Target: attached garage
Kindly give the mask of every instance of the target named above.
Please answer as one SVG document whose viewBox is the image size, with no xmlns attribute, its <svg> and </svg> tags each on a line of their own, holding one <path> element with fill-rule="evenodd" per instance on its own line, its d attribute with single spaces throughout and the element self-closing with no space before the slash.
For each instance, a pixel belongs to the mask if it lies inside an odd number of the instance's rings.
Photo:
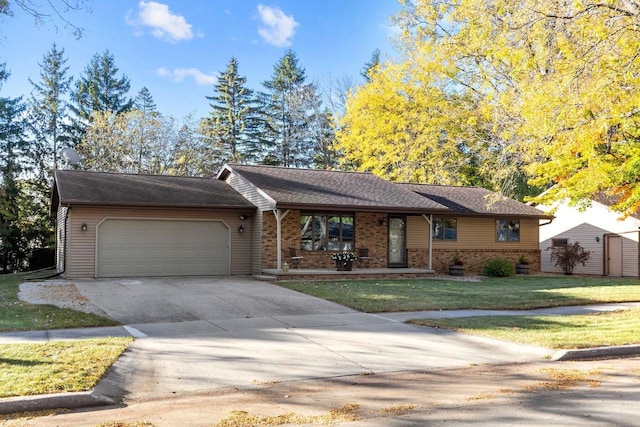
<svg viewBox="0 0 640 427">
<path fill-rule="evenodd" d="M 225 182 L 216 179 L 152 175 L 121 174 L 67 170 L 56 171 L 52 199 L 52 213 L 57 217 L 58 271 L 68 278 L 103 278 L 122 277 L 240 275 L 251 274 L 253 228 L 252 220 L 255 216 L 256 207 Z"/>
<path fill-rule="evenodd" d="M 107 219 L 97 226 L 97 277 L 173 276 L 198 275 L 228 275 L 230 262 L 229 247 L 229 228 L 221 221 L 156 220 L 138 219 Z"/>
</svg>

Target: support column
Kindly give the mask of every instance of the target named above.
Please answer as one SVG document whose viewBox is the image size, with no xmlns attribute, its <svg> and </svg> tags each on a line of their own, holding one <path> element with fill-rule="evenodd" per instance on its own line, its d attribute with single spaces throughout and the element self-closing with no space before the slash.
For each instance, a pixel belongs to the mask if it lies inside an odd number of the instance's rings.
<svg viewBox="0 0 640 427">
<path fill-rule="evenodd" d="M 433 243 L 432 235 L 433 227 L 432 223 L 433 219 L 433 215 L 431 214 L 428 215 L 424 214 L 422 216 L 429 225 L 429 231 L 428 242 L 429 246 L 428 251 L 428 268 L 429 270 L 433 270 L 432 265 L 432 241 Z"/>
<path fill-rule="evenodd" d="M 284 211 L 277 209 L 272 211 L 274 214 L 276 219 L 277 235 L 277 270 L 282 270 L 282 221 L 286 216 L 289 212 L 289 210 Z"/>
</svg>

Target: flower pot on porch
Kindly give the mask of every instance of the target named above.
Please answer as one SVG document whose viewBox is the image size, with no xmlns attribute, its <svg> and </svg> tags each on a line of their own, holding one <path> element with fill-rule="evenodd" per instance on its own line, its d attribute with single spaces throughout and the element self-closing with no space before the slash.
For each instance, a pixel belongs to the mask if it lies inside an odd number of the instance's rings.
<svg viewBox="0 0 640 427">
<path fill-rule="evenodd" d="M 455 264 L 449 266 L 449 275 L 456 276 L 464 276 L 464 266 L 462 265 L 455 265 Z"/>
<path fill-rule="evenodd" d="M 353 262 L 351 261 L 340 261 L 336 260 L 336 267 L 337 271 L 352 271 L 353 266 Z"/>
<path fill-rule="evenodd" d="M 529 264 L 516 264 L 516 274 L 528 275 L 530 270 L 530 268 Z"/>
</svg>

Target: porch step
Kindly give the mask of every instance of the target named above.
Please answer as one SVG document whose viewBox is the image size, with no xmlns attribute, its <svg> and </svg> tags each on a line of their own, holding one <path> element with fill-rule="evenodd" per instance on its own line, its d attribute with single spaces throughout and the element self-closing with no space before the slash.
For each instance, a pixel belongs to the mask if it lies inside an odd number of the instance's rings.
<svg viewBox="0 0 640 427">
<path fill-rule="evenodd" d="M 255 275 L 253 276 L 256 280 L 270 282 L 274 282 L 278 280 L 278 278 L 277 276 L 262 274 L 260 275 Z"/>
<path fill-rule="evenodd" d="M 415 279 L 433 277 L 435 273 L 435 270 L 412 268 L 392 268 L 388 269 L 381 268 L 377 269 L 355 269 L 351 271 L 342 271 L 315 269 L 293 269 L 286 272 L 280 271 L 274 269 L 268 270 L 263 270 L 262 276 L 266 276 L 275 281 L 286 280 L 350 280 L 383 279 Z"/>
</svg>

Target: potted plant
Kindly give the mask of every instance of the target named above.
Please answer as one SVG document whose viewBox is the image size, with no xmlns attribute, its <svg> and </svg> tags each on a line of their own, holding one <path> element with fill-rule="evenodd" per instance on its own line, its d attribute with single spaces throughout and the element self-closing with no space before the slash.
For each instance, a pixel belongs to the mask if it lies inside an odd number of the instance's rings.
<svg viewBox="0 0 640 427">
<path fill-rule="evenodd" d="M 464 263 L 459 253 L 456 252 L 453 256 L 451 265 L 449 267 L 449 274 L 455 276 L 464 276 Z"/>
<path fill-rule="evenodd" d="M 575 267 L 579 262 L 584 266 L 590 258 L 590 251 L 586 251 L 577 241 L 573 244 L 568 244 L 563 246 L 546 248 L 547 250 L 551 249 L 551 260 L 555 262 L 555 266 L 561 267 L 565 275 L 572 275 Z"/>
<path fill-rule="evenodd" d="M 516 264 L 516 274 L 519 274 L 528 275 L 530 270 L 529 264 L 529 260 L 527 259 L 525 255 L 521 255 L 518 260 Z"/>
<path fill-rule="evenodd" d="M 353 267 L 353 262 L 357 260 L 357 258 L 353 252 L 344 251 L 342 252 L 338 252 L 331 255 L 331 259 L 336 262 L 336 267 L 337 271 L 351 271 Z"/>
</svg>

